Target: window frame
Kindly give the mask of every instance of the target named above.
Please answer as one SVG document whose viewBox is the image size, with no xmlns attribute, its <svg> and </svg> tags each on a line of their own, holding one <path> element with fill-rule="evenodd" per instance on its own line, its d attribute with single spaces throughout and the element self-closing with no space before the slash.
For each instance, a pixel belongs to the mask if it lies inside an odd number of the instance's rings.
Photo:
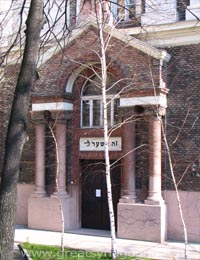
<svg viewBox="0 0 200 260">
<path fill-rule="evenodd" d="M 103 102 L 102 95 L 97 95 L 92 96 L 81 96 L 81 110 L 80 123 L 80 127 L 83 128 L 102 128 L 103 126 Z M 108 122 L 110 122 L 109 127 L 113 127 L 115 122 L 115 100 L 119 99 L 119 95 L 117 94 L 115 95 L 108 95 L 106 96 L 107 102 L 107 104 L 110 103 L 110 110 L 108 105 L 108 107 L 110 114 L 110 118 L 108 118 Z M 94 114 L 94 109 L 93 111 L 94 106 L 93 105 L 95 100 L 99 100 L 100 102 L 100 111 L 99 115 L 100 119 L 100 125 L 97 125 L 99 126 L 93 124 Z M 83 101 L 88 101 L 89 103 L 89 125 L 85 126 L 83 124 Z"/>
<path fill-rule="evenodd" d="M 98 95 L 83 95 L 84 90 L 87 85 L 87 83 L 96 75 L 94 74 L 86 80 L 83 85 L 81 91 L 81 96 L 80 101 L 81 99 L 80 110 L 80 128 L 103 128 L 103 101 L 102 94 Z M 113 94 L 108 94 L 106 95 L 107 103 L 107 107 L 109 110 L 110 116 L 108 119 L 109 127 L 113 127 L 115 123 L 115 112 L 116 112 L 115 108 L 115 104 L 116 100 L 119 100 L 120 95 L 117 93 Z M 83 125 L 83 105 L 84 101 L 88 101 L 89 107 L 89 123 L 87 126 Z M 95 100 L 99 100 L 100 101 L 100 105 L 99 118 L 100 125 L 94 125 L 94 109 L 94 102 Z"/>
</svg>

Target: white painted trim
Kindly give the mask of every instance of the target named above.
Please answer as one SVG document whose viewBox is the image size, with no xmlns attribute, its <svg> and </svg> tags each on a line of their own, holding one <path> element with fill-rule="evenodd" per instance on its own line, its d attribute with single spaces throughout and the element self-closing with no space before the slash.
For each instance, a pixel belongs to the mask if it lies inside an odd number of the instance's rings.
<svg viewBox="0 0 200 260">
<path fill-rule="evenodd" d="M 120 98 L 120 107 L 130 107 L 138 105 L 144 106 L 153 105 L 159 105 L 163 107 L 167 107 L 167 98 L 164 96 L 147 96 L 143 97 L 136 97 L 124 98 Z"/>
<path fill-rule="evenodd" d="M 80 74 L 82 71 L 88 68 L 92 68 L 92 65 L 97 64 L 99 63 L 97 62 L 89 62 L 91 63 L 87 63 L 80 65 L 76 70 L 75 69 L 69 77 L 65 88 L 66 93 L 72 93 L 73 86 L 76 79 Z"/>
<path fill-rule="evenodd" d="M 73 109 L 73 104 L 66 102 L 52 102 L 50 103 L 38 103 L 32 104 L 32 111 L 43 111 L 47 110 L 54 111 L 62 110 L 67 111 L 72 111 Z"/>
<path fill-rule="evenodd" d="M 199 22 L 198 24 L 196 20 L 192 20 L 188 21 L 182 21 L 160 25 L 137 27 L 133 28 L 121 29 L 124 33 L 128 34 L 134 37 L 135 36 L 140 35 L 140 37 L 153 46 L 158 47 L 166 47 L 181 46 L 193 44 L 199 44 L 200 42 L 200 24 Z"/>
</svg>

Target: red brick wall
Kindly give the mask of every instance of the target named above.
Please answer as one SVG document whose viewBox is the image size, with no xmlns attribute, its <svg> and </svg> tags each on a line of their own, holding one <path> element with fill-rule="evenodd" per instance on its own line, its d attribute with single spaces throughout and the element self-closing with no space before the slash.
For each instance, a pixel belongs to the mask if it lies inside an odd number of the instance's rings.
<svg viewBox="0 0 200 260">
<path fill-rule="evenodd" d="M 172 57 L 168 65 L 168 86 L 169 90 L 168 99 L 168 104 L 166 120 L 166 133 L 170 148 L 175 173 L 177 181 L 182 179 L 178 187 L 183 190 L 194 191 L 200 191 L 200 178 L 193 175 L 191 171 L 191 164 L 194 160 L 198 165 L 198 160 L 200 157 L 200 122 L 199 118 L 200 94 L 200 45 L 189 45 L 187 46 L 176 47 L 168 49 L 168 51 Z M 166 174 L 164 177 L 164 187 L 171 189 L 173 187 L 168 165 L 165 168 Z"/>
<path fill-rule="evenodd" d="M 193 176 L 189 168 L 183 177 L 183 174 L 185 170 L 193 160 L 197 159 L 199 155 L 199 102 L 200 92 L 199 83 L 200 57 L 200 45 L 178 47 L 167 49 L 172 56 L 168 66 L 168 82 L 167 86 L 170 91 L 168 95 L 168 104 L 166 120 L 166 131 L 172 155 L 175 173 L 178 181 L 182 177 L 179 187 L 184 190 L 193 190 L 198 191 L 200 188 L 200 178 Z M 98 153 L 79 153 L 78 146 L 78 141 L 80 136 L 85 133 L 79 128 L 80 94 L 82 79 L 78 79 L 75 84 L 72 95 L 66 94 L 65 91 L 67 80 L 71 73 L 83 63 L 90 62 L 99 62 L 98 58 L 93 50 L 97 50 L 99 45 L 95 30 L 88 31 L 71 43 L 69 47 L 64 52 L 64 56 L 59 53 L 56 55 L 40 68 L 40 78 L 33 90 L 34 97 L 40 96 L 40 100 L 48 101 L 48 96 L 55 98 L 64 96 L 74 101 L 74 116 L 67 123 L 67 127 L 68 151 L 73 151 L 72 155 L 68 152 L 67 157 L 68 164 L 67 169 L 69 176 L 74 172 L 76 177 L 79 172 L 79 165 L 76 163 L 79 158 L 101 159 L 103 155 Z M 133 89 L 148 89 L 152 87 L 153 83 L 158 87 L 159 73 L 159 63 L 141 52 L 129 47 L 125 47 L 119 40 L 112 40 L 111 47 L 107 53 L 107 59 L 110 63 L 108 69 L 117 79 L 126 78 L 131 79 Z M 29 132 L 30 140 L 26 145 L 23 154 L 21 166 L 20 182 L 34 182 L 34 126 L 29 124 Z M 0 122 L 3 132 L 0 138 L 4 139 L 5 130 L 13 94 L 13 87 L 16 82 L 15 72 L 16 68 L 12 66 L 8 70 L 6 83 L 4 87 L 2 103 L 4 102 L 1 112 L 5 115 Z M 146 178 L 148 171 L 148 151 L 145 149 L 138 151 L 137 178 L 137 187 L 148 186 L 148 178 Z M 167 156 L 163 153 L 163 188 L 173 189 L 168 164 Z M 148 122 L 138 122 L 137 129 L 139 134 L 137 143 L 147 142 L 146 137 Z M 99 131 L 87 132 L 86 135 L 99 135 Z M 117 153 L 112 155 L 115 158 L 122 155 Z M 114 134 L 122 135 L 121 129 Z M 163 74 L 167 74 L 164 68 Z M 153 74 L 153 80 L 152 82 L 151 73 Z M 48 184 L 51 185 L 51 179 Z"/>
</svg>

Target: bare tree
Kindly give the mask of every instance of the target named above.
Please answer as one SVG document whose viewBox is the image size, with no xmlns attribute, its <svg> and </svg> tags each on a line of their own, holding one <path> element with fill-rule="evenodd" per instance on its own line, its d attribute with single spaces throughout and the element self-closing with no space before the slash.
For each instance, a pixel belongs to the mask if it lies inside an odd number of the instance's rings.
<svg viewBox="0 0 200 260">
<path fill-rule="evenodd" d="M 61 228 L 61 242 L 60 244 L 61 248 L 62 256 L 64 256 L 64 233 L 65 229 L 64 214 L 63 208 L 61 195 L 60 192 L 59 184 L 58 182 L 60 170 L 60 158 L 58 148 L 58 142 L 57 137 L 54 132 L 54 128 L 56 121 L 52 126 L 51 122 L 48 122 L 48 126 L 52 135 L 54 141 L 56 157 L 56 166 L 55 164 L 56 170 L 56 178 L 55 178 L 57 193 L 58 193 L 59 207 L 60 212 Z"/>
<path fill-rule="evenodd" d="M 36 0 L 31 2 L 30 9 L 26 24 L 27 24 L 26 35 L 26 41 L 23 59 L 15 91 L 15 96 L 12 107 L 6 140 L 5 149 L 5 156 L 2 174 L 1 176 L 0 197 L 0 260 L 11 260 L 12 258 L 14 236 L 15 222 L 16 198 L 16 192 L 20 160 L 24 144 L 27 140 L 26 127 L 31 87 L 37 78 L 37 70 L 36 66 L 40 41 L 40 32 L 44 23 L 43 12 L 43 0 Z"/>
<path fill-rule="evenodd" d="M 46 19 L 48 28 L 41 37 L 42 39 L 41 46 L 39 41 L 40 37 L 39 35 L 43 25 L 43 0 L 36 0 L 31 2 L 25 35 L 26 41 L 22 64 L 17 82 L 7 135 L 5 150 L 5 157 L 0 190 L 0 225 L 0 258 L 8 260 L 11 259 L 11 255 L 13 244 L 16 197 L 16 187 L 18 178 L 19 166 L 21 154 L 26 138 L 26 124 L 30 93 L 31 88 L 34 82 L 37 78 L 37 71 L 36 67 L 39 45 L 41 47 L 40 52 L 44 51 L 48 43 L 56 41 L 61 49 L 60 40 L 65 38 L 68 34 L 70 30 L 65 12 L 60 12 L 61 8 L 59 8 L 55 19 L 52 24 L 48 16 L 51 12 L 52 6 L 49 0 L 45 2 L 45 10 L 44 14 Z M 106 97 L 107 71 L 108 66 L 106 56 L 107 47 L 109 44 L 109 37 L 112 37 L 112 32 L 105 43 L 104 26 L 107 21 L 104 14 L 105 6 L 114 1 L 107 1 L 99 0 L 96 4 L 96 16 L 98 27 L 100 46 L 100 55 L 99 55 L 101 66 L 100 76 L 103 104 L 104 117 L 103 119 L 105 147 L 106 176 L 108 196 L 108 201 L 111 227 L 112 245 L 111 251 L 113 259 L 117 259 L 116 240 L 114 214 L 112 200 L 111 178 L 110 173 L 109 143 L 108 116 L 108 102 Z M 1 57 L 1 61 L 5 61 L 7 54 L 13 46 L 19 44 L 23 47 L 23 42 L 24 36 L 20 37 L 22 33 L 22 26 L 20 25 L 15 35 L 13 43 L 4 56 Z M 54 28 L 64 18 L 65 24 L 54 33 Z M 187 234 L 183 217 L 182 222 L 184 227 L 185 241 L 187 245 Z M 177 192 L 177 196 L 180 209 L 180 214 L 182 215 L 180 198 Z M 22 15 L 26 1 L 23 1 L 20 13 Z M 59 165 L 59 159 L 57 154 L 57 174 Z M 170 164 L 173 179 L 174 181 L 174 174 L 172 170 L 171 159 Z M 62 5 L 67 5 L 69 1 L 62 1 Z M 168 146 L 165 137 L 165 142 L 170 159 Z M 118 20 L 119 22 L 124 16 L 119 15 Z M 55 142 L 56 146 L 56 140 L 51 129 Z M 61 213 L 61 219 L 63 224 L 63 217 Z M 187 253 L 185 248 L 185 257 L 187 257 Z M 130 82 L 129 88 L 133 87 Z M 177 186 L 175 182 L 175 189 L 177 190 Z M 117 128 L 122 126 L 121 123 Z M 122 5 L 120 8 L 124 8 Z"/>
<path fill-rule="evenodd" d="M 101 86 L 102 90 L 103 108 L 103 118 L 104 138 L 105 148 L 104 152 L 105 156 L 106 174 L 106 178 L 107 194 L 109 210 L 110 223 L 111 233 L 111 251 L 112 259 L 117 259 L 116 237 L 115 219 L 113 206 L 112 193 L 111 176 L 109 150 L 109 144 L 108 123 L 108 115 L 107 108 L 108 106 L 106 90 L 107 90 L 107 68 L 106 53 L 106 49 L 105 42 L 103 34 L 104 18 L 103 14 L 104 6 L 105 5 L 104 1 L 100 0 L 97 6 L 99 12 L 97 14 L 97 20 L 99 33 L 100 43 L 101 54 L 100 58 L 101 66 Z"/>
</svg>

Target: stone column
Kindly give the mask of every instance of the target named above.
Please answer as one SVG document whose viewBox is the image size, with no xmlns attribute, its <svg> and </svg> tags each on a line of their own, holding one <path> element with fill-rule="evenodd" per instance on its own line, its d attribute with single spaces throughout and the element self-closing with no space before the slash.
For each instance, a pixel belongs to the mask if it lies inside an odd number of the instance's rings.
<svg viewBox="0 0 200 260">
<path fill-rule="evenodd" d="M 136 195 L 135 186 L 135 150 L 134 152 L 135 146 L 135 124 L 134 122 L 130 122 L 124 125 L 123 145 L 124 147 L 123 149 L 125 157 L 123 159 L 123 164 L 122 185 L 122 196 L 120 200 L 120 203 L 134 203 L 137 199 Z"/>
<path fill-rule="evenodd" d="M 146 202 L 145 200 L 145 204 L 154 204 L 158 205 L 164 202 L 161 193 L 161 118 L 156 117 L 152 117 L 151 119 L 150 117 L 149 128 L 149 192 Z"/>
<path fill-rule="evenodd" d="M 44 197 L 46 196 L 45 185 L 45 147 L 46 149 L 45 135 L 46 131 L 45 130 L 45 124 L 44 124 L 40 123 L 42 124 L 36 124 L 35 127 L 35 190 L 33 194 L 33 197 Z"/>
<path fill-rule="evenodd" d="M 64 198 L 67 194 L 66 189 L 66 125 L 65 121 L 63 122 L 58 122 L 56 125 L 56 130 L 55 135 L 57 144 L 56 145 L 56 160 L 57 168 L 56 172 L 57 184 L 56 190 L 53 195 L 53 196 L 57 196 L 59 191 L 59 195 Z"/>
</svg>

